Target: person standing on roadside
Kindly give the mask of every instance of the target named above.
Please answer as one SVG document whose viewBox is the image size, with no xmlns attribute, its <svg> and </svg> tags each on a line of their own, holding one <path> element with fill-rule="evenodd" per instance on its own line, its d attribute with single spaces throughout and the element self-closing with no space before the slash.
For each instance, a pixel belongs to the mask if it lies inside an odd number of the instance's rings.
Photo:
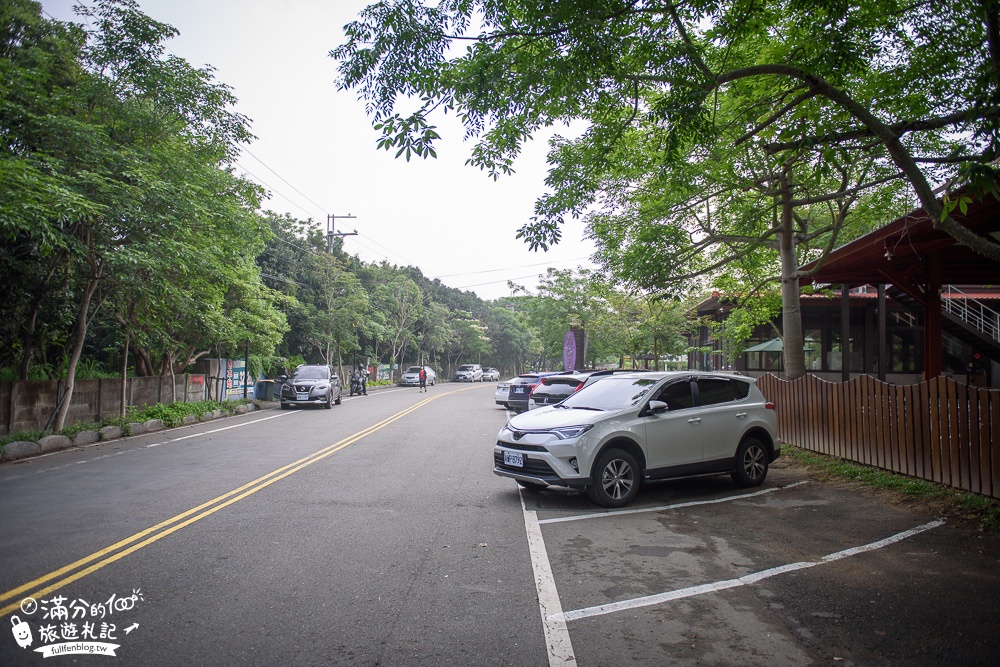
<svg viewBox="0 0 1000 667">
<path fill-rule="evenodd" d="M 426 383 L 427 381 L 427 372 L 425 368 L 421 366 L 419 373 L 419 386 L 421 392 L 427 392 L 427 387 Z"/>
</svg>

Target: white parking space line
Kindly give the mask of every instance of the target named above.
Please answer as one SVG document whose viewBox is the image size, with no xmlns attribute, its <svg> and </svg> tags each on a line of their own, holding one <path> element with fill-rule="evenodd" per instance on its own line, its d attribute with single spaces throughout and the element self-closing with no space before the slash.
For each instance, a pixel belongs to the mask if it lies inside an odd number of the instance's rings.
<svg viewBox="0 0 1000 667">
<path fill-rule="evenodd" d="M 716 582 L 608 604 L 595 606 L 553 615 L 551 621 L 566 622 L 659 604 L 670 601 L 695 596 L 750 584 L 785 573 L 809 568 L 882 548 L 944 524 L 943 520 L 937 520 L 894 535 L 878 541 L 830 554 L 817 561 L 799 562 L 773 568 L 750 574 L 734 579 Z"/>
<path fill-rule="evenodd" d="M 550 667 L 561 666 L 572 667 L 577 664 L 566 622 L 562 617 L 562 607 L 536 512 L 526 508 L 522 491 L 521 502 L 529 550 L 535 581 L 549 663 Z"/>
<path fill-rule="evenodd" d="M 775 487 L 751 493 L 708 500 L 695 501 L 638 509 L 606 511 L 565 517 L 558 517 L 539 520 L 540 524 L 558 523 L 644 513 L 657 512 L 700 505 L 714 504 L 746 499 L 800 486 L 807 483 L 807 481 L 801 481 L 782 487 Z"/>
</svg>

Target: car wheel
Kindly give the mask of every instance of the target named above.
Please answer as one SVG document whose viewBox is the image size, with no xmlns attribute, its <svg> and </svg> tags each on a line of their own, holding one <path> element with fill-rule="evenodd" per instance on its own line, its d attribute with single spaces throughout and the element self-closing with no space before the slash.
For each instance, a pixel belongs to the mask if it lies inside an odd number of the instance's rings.
<svg viewBox="0 0 1000 667">
<path fill-rule="evenodd" d="M 342 403 L 342 391 L 341 391 L 335 401 L 336 406 L 337 405 L 341 405 Z"/>
<path fill-rule="evenodd" d="M 638 492 L 640 481 L 640 472 L 636 459 L 629 453 L 620 449 L 609 449 L 599 457 L 592 471 L 593 479 L 593 484 L 587 488 L 588 495 L 596 503 L 605 507 L 621 507 L 632 501 Z"/>
<path fill-rule="evenodd" d="M 548 485 L 544 484 L 537 483 L 519 480 L 516 482 L 525 490 L 531 492 L 538 492 L 546 489 Z"/>
<path fill-rule="evenodd" d="M 760 485 L 766 477 L 769 465 L 767 448 L 761 440 L 755 437 L 751 437 L 744 440 L 737 449 L 736 457 L 736 466 L 732 474 L 733 482 L 742 487 L 748 487 Z"/>
<path fill-rule="evenodd" d="M 282 410 L 286 410 L 289 409 L 290 406 L 286 403 L 282 402 L 280 405 L 280 406 Z"/>
<path fill-rule="evenodd" d="M 332 408 L 333 400 L 332 393 L 327 394 L 327 399 L 324 404 L 324 409 L 328 409 L 328 410 Z"/>
</svg>

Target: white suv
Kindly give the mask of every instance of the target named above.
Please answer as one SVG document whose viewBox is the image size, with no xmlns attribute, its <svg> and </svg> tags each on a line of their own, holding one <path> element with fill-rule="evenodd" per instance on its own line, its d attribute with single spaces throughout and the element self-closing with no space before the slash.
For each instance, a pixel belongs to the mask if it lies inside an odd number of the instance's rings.
<svg viewBox="0 0 1000 667">
<path fill-rule="evenodd" d="M 499 433 L 494 452 L 494 474 L 515 479 L 524 489 L 537 490 L 552 485 L 585 488 L 593 501 L 607 507 L 620 507 L 634 500 L 642 481 L 729 473 L 740 486 L 754 486 L 763 483 L 770 464 L 781 454 L 774 405 L 766 401 L 752 378 L 714 373 L 682 371 L 633 373 L 606 376 L 556 404 L 514 416 Z"/>
<path fill-rule="evenodd" d="M 464 364 L 459 367 L 455 374 L 454 380 L 461 382 L 479 382 L 483 380 L 483 370 L 480 364 Z"/>
</svg>

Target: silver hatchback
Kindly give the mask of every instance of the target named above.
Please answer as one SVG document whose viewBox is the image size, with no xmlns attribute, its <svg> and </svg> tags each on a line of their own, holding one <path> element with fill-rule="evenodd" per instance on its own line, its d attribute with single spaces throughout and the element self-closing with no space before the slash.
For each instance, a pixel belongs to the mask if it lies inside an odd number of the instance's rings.
<svg viewBox="0 0 1000 667">
<path fill-rule="evenodd" d="M 579 390 L 557 405 L 544 407 L 512 417 L 499 433 L 494 451 L 494 474 L 511 478 L 530 491 L 554 485 L 584 488 L 593 501 L 605 507 L 621 507 L 634 499 L 643 481 L 727 474 L 740 486 L 756 486 L 765 480 L 769 465 L 781 454 L 774 405 L 766 400 L 751 378 L 725 374 L 684 371 L 632 373 L 608 376 Z"/>
</svg>

